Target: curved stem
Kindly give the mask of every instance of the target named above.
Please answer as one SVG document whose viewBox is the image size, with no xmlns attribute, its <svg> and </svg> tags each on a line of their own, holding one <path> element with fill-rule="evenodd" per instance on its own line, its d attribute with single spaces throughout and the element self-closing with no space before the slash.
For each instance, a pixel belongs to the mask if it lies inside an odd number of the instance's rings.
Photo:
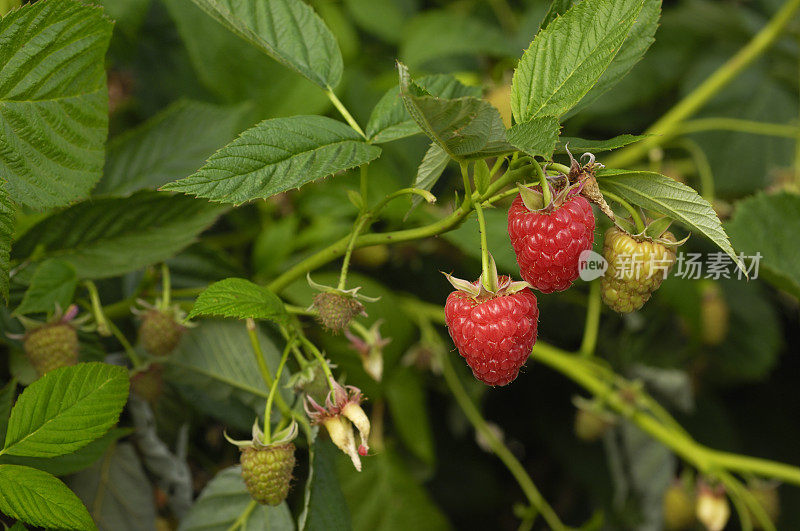
<svg viewBox="0 0 800 531">
<path fill-rule="evenodd" d="M 534 161 L 533 164 L 534 167 L 539 180 L 543 196 L 543 203 L 546 208 L 550 206 L 552 201 L 552 197 L 550 189 L 549 183 L 545 174 L 538 162 Z"/>
<path fill-rule="evenodd" d="M 472 190 L 469 176 L 467 163 L 462 162 L 460 166 L 464 187 L 465 192 L 464 203 L 467 207 L 472 207 Z"/>
<path fill-rule="evenodd" d="M 448 356 L 441 356 L 443 369 L 443 375 L 448 386 L 465 415 L 473 426 L 486 440 L 494 453 L 504 464 L 516 479 L 530 503 L 537 508 L 552 530 L 562 530 L 566 528 L 550 505 L 545 500 L 522 465 L 489 427 L 459 381 Z"/>
<path fill-rule="evenodd" d="M 716 131 L 723 130 L 778 137 L 796 138 L 800 137 L 800 127 L 788 124 L 780 124 L 741 119 L 729 118 L 715 117 L 713 118 L 703 118 L 685 121 L 675 127 L 675 134 L 687 134 L 705 131 Z"/>
<path fill-rule="evenodd" d="M 325 375 L 330 391 L 334 390 L 333 384 L 334 378 L 327 362 L 317 347 L 300 332 L 299 339 L 306 347 L 317 359 L 321 364 L 323 372 Z"/>
<path fill-rule="evenodd" d="M 474 204 L 477 215 L 479 227 L 481 251 L 482 273 L 482 281 L 486 289 L 491 292 L 497 292 L 496 274 L 491 271 L 490 259 L 488 248 L 486 224 L 483 210 L 478 200 Z"/>
<path fill-rule="evenodd" d="M 326 90 L 326 94 L 330 100 L 351 127 L 361 136 L 365 139 L 367 139 L 366 135 L 344 105 L 330 88 Z"/>
<path fill-rule="evenodd" d="M 169 269 L 166 263 L 162 263 L 161 265 L 162 287 L 161 310 L 164 311 L 168 310 L 171 300 L 171 281 Z"/>
<path fill-rule="evenodd" d="M 554 163 L 547 163 L 548 167 L 566 175 L 570 175 L 571 169 L 567 166 L 557 163 L 552 162 Z"/>
<path fill-rule="evenodd" d="M 788 0 L 766 25 L 741 49 L 702 83 L 673 107 L 646 131 L 646 134 L 655 135 L 620 150 L 605 161 L 609 167 L 623 167 L 631 164 L 654 147 L 662 144 L 675 134 L 678 124 L 695 113 L 767 49 L 780 35 L 800 6 L 800 0 Z"/>
<path fill-rule="evenodd" d="M 264 443 L 268 445 L 271 441 L 271 416 L 273 401 L 280 383 L 281 374 L 288 358 L 288 355 L 294 344 L 294 340 L 290 340 L 284 349 L 276 374 L 273 384 L 271 388 L 265 405 L 264 424 Z"/>
<path fill-rule="evenodd" d="M 583 357 L 591 357 L 595 351 L 598 334 L 601 308 L 600 287 L 600 280 L 595 280 L 590 283 L 590 289 L 583 337 L 579 352 Z"/>
<path fill-rule="evenodd" d="M 251 344 L 252 349 L 262 378 L 268 389 L 273 389 L 274 381 L 267 365 L 265 356 L 261 348 L 257 333 L 256 324 L 253 319 L 249 318 L 246 321 L 246 328 Z M 280 394 L 277 394 L 277 403 L 282 413 L 288 417 L 293 413 Z"/>
<path fill-rule="evenodd" d="M 244 528 L 251 513 L 255 510 L 257 506 L 257 502 L 252 499 L 245 509 L 235 521 L 228 527 L 227 531 L 236 531 L 239 529 Z"/>
<path fill-rule="evenodd" d="M 340 290 L 344 290 L 351 257 L 356 241 L 369 217 L 366 213 L 359 216 L 354 225 L 345 253 L 339 279 L 337 288 Z"/>
<path fill-rule="evenodd" d="M 636 228 L 639 233 L 643 232 L 645 230 L 645 226 L 638 212 L 626 201 L 617 195 L 602 189 L 602 194 L 612 200 L 616 202 L 625 208 L 632 217 L 634 221 Z"/>
<path fill-rule="evenodd" d="M 370 211 L 373 217 L 377 216 L 388 203 L 392 200 L 405 195 L 416 195 L 431 203 L 436 201 L 436 197 L 429 191 L 417 188 L 402 188 L 388 195 Z"/>
</svg>

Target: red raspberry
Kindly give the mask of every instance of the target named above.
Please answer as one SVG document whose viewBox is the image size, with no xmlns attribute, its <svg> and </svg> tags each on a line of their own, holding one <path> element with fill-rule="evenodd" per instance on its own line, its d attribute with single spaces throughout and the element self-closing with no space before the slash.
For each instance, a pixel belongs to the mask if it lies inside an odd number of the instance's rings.
<svg viewBox="0 0 800 531">
<path fill-rule="evenodd" d="M 527 288 L 513 292 L 505 290 L 511 283 L 510 277 L 504 276 L 498 279 L 499 290 L 495 293 L 484 293 L 477 298 L 464 291 L 454 291 L 448 296 L 445 308 L 446 322 L 451 336 L 459 352 L 466 360 L 476 378 L 489 385 L 505 385 L 513 381 L 529 356 L 537 338 L 537 329 L 539 312 L 535 295 Z M 478 286 L 479 280 L 472 284 Z"/>
<path fill-rule="evenodd" d="M 534 211 L 528 209 L 520 196 L 516 197 L 508 213 L 508 231 L 516 256 L 522 278 L 541 292 L 548 293 L 566 290 L 579 275 L 578 263 L 581 252 L 592 248 L 594 238 L 595 220 L 590 203 L 581 195 L 573 195 L 565 200 L 561 205 L 553 208 Z"/>
</svg>

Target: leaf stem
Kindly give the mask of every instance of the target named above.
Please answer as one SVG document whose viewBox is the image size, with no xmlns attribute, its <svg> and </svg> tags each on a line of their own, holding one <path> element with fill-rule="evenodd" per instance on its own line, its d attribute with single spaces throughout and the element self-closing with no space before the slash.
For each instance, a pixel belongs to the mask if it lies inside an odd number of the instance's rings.
<svg viewBox="0 0 800 531">
<path fill-rule="evenodd" d="M 601 309 L 600 286 L 600 280 L 595 280 L 590 283 L 590 289 L 583 337 L 579 352 L 582 356 L 587 357 L 593 356 L 596 346 L 598 334 Z"/>
<path fill-rule="evenodd" d="M 369 214 L 360 214 L 354 225 L 345 253 L 343 261 L 338 284 L 337 289 L 341 290 L 345 289 L 347 275 L 348 273 L 351 256 L 355 246 L 356 241 L 369 217 Z"/>
<path fill-rule="evenodd" d="M 444 378 L 451 392 L 467 418 L 477 432 L 481 434 L 488 443 L 493 452 L 504 464 L 518 482 L 529 502 L 537 508 L 552 530 L 565 530 L 566 528 L 552 508 L 543 497 L 522 465 L 490 428 L 466 392 L 452 366 L 449 356 L 445 354 L 441 356 Z"/>
<path fill-rule="evenodd" d="M 363 131 L 344 105 L 335 94 L 332 89 L 328 88 L 326 94 L 330 100 L 351 127 L 361 136 L 366 140 L 368 139 Z"/>
<path fill-rule="evenodd" d="M 246 525 L 248 519 L 257 506 L 257 502 L 252 499 L 245 509 L 233 523 L 227 529 L 227 531 L 236 531 L 242 528 Z"/>
<path fill-rule="evenodd" d="M 602 194 L 612 200 L 616 202 L 625 208 L 632 217 L 634 221 L 636 228 L 639 233 L 643 232 L 645 230 L 645 226 L 638 212 L 626 201 L 617 195 L 602 189 Z"/>
<path fill-rule="evenodd" d="M 472 190 L 469 176 L 468 171 L 468 166 L 466 162 L 461 162 L 460 167 L 465 192 L 464 203 L 469 209 L 472 205 Z"/>
<path fill-rule="evenodd" d="M 800 0 L 788 0 L 764 27 L 743 47 L 732 57 L 712 74 L 708 78 L 674 106 L 647 130 L 645 134 L 654 135 L 620 150 L 605 161 L 609 167 L 624 167 L 636 161 L 651 149 L 660 145 L 676 134 L 677 127 L 680 123 L 694 114 L 726 86 L 749 65 L 772 45 L 789 23 L 800 6 Z"/>
</svg>

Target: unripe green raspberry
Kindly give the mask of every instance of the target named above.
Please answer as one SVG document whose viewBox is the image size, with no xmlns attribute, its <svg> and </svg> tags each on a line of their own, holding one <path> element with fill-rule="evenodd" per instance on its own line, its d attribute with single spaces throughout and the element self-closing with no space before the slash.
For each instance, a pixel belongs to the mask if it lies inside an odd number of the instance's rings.
<svg viewBox="0 0 800 531">
<path fill-rule="evenodd" d="M 144 313 L 138 333 L 140 342 L 146 351 L 154 356 L 163 357 L 171 353 L 177 346 L 186 328 L 176 321 L 173 313 L 155 309 L 151 309 Z"/>
<path fill-rule="evenodd" d="M 586 442 L 594 442 L 602 438 L 609 426 L 608 420 L 601 414 L 590 409 L 578 408 L 576 412 L 574 427 L 575 434 L 580 439 Z"/>
<path fill-rule="evenodd" d="M 163 366 L 159 364 L 152 364 L 147 369 L 137 372 L 131 376 L 131 389 L 136 395 L 154 405 L 163 392 Z"/>
<path fill-rule="evenodd" d="M 294 454 L 295 446 L 292 442 L 273 446 L 263 447 L 248 446 L 241 448 L 240 460 L 242 472 L 242 476 L 248 491 L 259 504 L 277 506 L 285 500 L 289 492 L 295 460 Z"/>
<path fill-rule="evenodd" d="M 354 317 L 364 311 L 364 306 L 357 300 L 350 296 L 334 292 L 323 292 L 316 295 L 313 302 L 313 307 L 318 311 L 318 320 L 329 330 L 336 333 L 346 328 Z"/>
<path fill-rule="evenodd" d="M 608 269 L 601 280 L 601 292 L 604 303 L 617 312 L 628 313 L 640 309 L 655 290 L 659 288 L 666 274 L 675 262 L 676 256 L 674 249 L 662 243 L 646 239 L 639 241 L 617 227 L 611 227 L 605 234 L 603 254 L 608 263 Z M 660 239 L 669 242 L 676 242 L 675 236 L 666 231 Z"/>
<path fill-rule="evenodd" d="M 693 525 L 695 521 L 695 505 L 694 501 L 684 486 L 679 482 L 675 482 L 665 492 L 662 504 L 665 529 L 672 531 L 676 531 L 686 529 Z"/>
<path fill-rule="evenodd" d="M 26 334 L 23 345 L 25 354 L 40 376 L 52 370 L 66 366 L 74 365 L 78 362 L 79 343 L 76 330 L 69 323 L 57 322 L 57 323 L 44 325 L 31 331 Z"/>
</svg>

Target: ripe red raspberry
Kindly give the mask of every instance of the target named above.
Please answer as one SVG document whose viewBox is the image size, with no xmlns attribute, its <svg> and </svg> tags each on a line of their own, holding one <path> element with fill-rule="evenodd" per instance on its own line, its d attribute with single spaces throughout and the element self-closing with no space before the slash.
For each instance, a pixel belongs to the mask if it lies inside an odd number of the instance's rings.
<svg viewBox="0 0 800 531">
<path fill-rule="evenodd" d="M 78 362 L 79 342 L 76 330 L 72 325 L 66 322 L 56 322 L 51 324 L 47 324 L 30 331 L 25 335 L 23 346 L 27 357 L 40 376 L 52 370 L 66 366 L 74 365 Z"/>
<path fill-rule="evenodd" d="M 446 322 L 451 336 L 459 352 L 466 360 L 476 378 L 489 385 L 505 385 L 513 381 L 529 356 L 536 341 L 539 312 L 535 295 L 527 288 L 516 290 L 508 276 L 498 278 L 498 289 L 495 294 L 481 289 L 480 295 L 476 296 L 466 291 L 458 290 L 449 294 L 445 307 Z M 480 290 L 480 280 L 472 284 Z"/>
<path fill-rule="evenodd" d="M 261 504 L 276 506 L 283 502 L 287 498 L 295 462 L 295 444 L 290 443 L 280 444 L 263 447 L 250 446 L 241 448 L 240 460 L 243 479 L 248 491 L 256 502 Z"/>
<path fill-rule="evenodd" d="M 508 232 L 520 269 L 521 278 L 543 293 L 566 290 L 579 275 L 579 259 L 581 252 L 592 248 L 594 239 L 595 219 L 590 203 L 581 195 L 571 195 L 561 205 L 555 204 L 552 209 L 530 210 L 524 203 L 521 195 L 515 198 L 508 214 Z"/>
</svg>

